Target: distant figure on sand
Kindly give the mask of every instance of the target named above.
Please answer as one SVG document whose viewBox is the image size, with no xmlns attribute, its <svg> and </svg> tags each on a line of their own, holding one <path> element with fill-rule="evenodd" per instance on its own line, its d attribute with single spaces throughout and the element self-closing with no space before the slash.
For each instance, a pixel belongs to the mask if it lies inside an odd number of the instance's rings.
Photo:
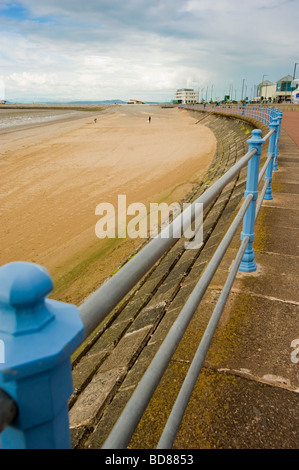
<svg viewBox="0 0 299 470">
<path fill-rule="evenodd" d="M 150 124 L 151 120 L 151 116 L 149 116 L 148 121 Z"/>
<path fill-rule="evenodd" d="M 94 118 L 94 123 L 98 122 L 97 121 L 97 118 Z"/>
</svg>

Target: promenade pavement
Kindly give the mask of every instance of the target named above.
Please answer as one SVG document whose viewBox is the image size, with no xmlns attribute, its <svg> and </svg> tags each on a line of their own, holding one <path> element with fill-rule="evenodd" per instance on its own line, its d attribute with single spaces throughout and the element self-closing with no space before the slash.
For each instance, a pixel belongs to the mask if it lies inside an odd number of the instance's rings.
<svg viewBox="0 0 299 470">
<path fill-rule="evenodd" d="M 238 274 L 221 320 L 175 442 L 174 448 L 200 448 L 293 449 L 299 447 L 299 244 L 299 112 L 286 112 L 283 117 L 278 162 L 278 171 L 273 172 L 273 200 L 264 201 L 257 220 L 254 247 L 258 269 L 254 274 Z M 209 304 L 213 304 L 225 280 L 240 243 L 240 235 L 238 232 L 207 293 L 203 309 Z M 174 360 L 184 361 L 183 345 Z M 196 319 L 191 328 L 196 329 Z"/>
<path fill-rule="evenodd" d="M 299 149 L 299 112 L 285 111 L 283 114 L 282 127 L 287 133 L 295 143 Z"/>
</svg>

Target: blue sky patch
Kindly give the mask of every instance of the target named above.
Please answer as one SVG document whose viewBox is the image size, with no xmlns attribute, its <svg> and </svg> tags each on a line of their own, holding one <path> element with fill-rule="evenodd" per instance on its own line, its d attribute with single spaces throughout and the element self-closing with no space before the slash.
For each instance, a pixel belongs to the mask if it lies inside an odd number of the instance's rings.
<svg viewBox="0 0 299 470">
<path fill-rule="evenodd" d="M 12 20 L 21 21 L 29 20 L 33 21 L 37 21 L 41 23 L 45 23 L 50 21 L 50 19 L 46 17 L 37 17 L 32 14 L 28 8 L 24 7 L 21 3 L 13 1 L 3 5 L 1 5 L 0 12 L 0 16 L 5 17 Z"/>
<path fill-rule="evenodd" d="M 6 16 L 6 17 L 18 20 L 22 20 L 30 18 L 30 14 L 29 11 L 20 4 L 16 2 L 11 2 L 11 4 L 6 6 L 6 5 L 2 6 L 1 10 L 0 11 L 2 16 Z"/>
</svg>

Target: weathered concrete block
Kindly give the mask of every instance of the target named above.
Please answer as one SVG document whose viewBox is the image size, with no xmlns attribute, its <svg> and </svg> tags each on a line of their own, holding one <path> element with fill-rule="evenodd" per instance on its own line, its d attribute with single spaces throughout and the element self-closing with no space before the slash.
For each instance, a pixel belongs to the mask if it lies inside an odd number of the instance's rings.
<svg viewBox="0 0 299 470">
<path fill-rule="evenodd" d="M 106 403 L 107 403 L 114 393 L 123 379 L 126 373 L 126 369 L 122 367 L 117 367 L 119 368 L 102 371 L 101 370 L 95 375 L 90 383 L 80 395 L 69 413 L 70 427 L 75 428 L 83 425 L 88 426 L 94 425 L 95 421 L 100 415 Z"/>
<path fill-rule="evenodd" d="M 129 369 L 136 358 L 147 341 L 149 337 L 152 328 L 152 324 L 141 329 L 126 334 L 118 344 L 111 354 L 100 368 L 99 372 L 105 372 L 118 367 L 121 367 L 127 370 Z"/>
<path fill-rule="evenodd" d="M 108 355 L 108 351 L 102 351 L 98 353 L 88 356 L 83 357 L 76 367 L 73 369 L 72 373 L 73 385 L 74 391 L 71 397 L 69 403 L 71 407 L 76 397 L 83 389 L 89 382 L 94 374 Z"/>
<path fill-rule="evenodd" d="M 143 329 L 147 327 L 154 329 L 159 322 L 163 315 L 165 310 L 165 303 L 163 302 L 154 307 L 149 307 L 144 309 L 128 330 L 127 334 Z"/>
<path fill-rule="evenodd" d="M 132 390 L 124 390 L 117 392 L 111 403 L 109 407 L 109 413 L 104 413 L 102 418 L 99 422 L 95 428 L 93 432 L 89 437 L 84 446 L 85 449 L 100 449 L 103 445 L 126 404 L 132 394 Z"/>
</svg>

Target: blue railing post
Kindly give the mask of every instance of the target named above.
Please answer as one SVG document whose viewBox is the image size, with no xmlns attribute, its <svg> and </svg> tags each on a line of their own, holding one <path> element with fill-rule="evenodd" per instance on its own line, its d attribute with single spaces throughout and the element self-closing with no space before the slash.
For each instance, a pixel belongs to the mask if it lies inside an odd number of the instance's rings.
<svg viewBox="0 0 299 470">
<path fill-rule="evenodd" d="M 46 298 L 53 288 L 51 277 L 45 269 L 35 264 L 22 262 L 14 262 L 0 267 L 0 337 L 5 347 L 5 362 L 0 365 L 0 387 L 13 398 L 18 408 L 18 416 L 3 432 L 0 437 L 0 447 L 7 449 L 62 449 L 71 448 L 68 414 L 68 400 L 72 392 L 71 354 L 83 340 L 83 324 L 76 307 Z"/>
<path fill-rule="evenodd" d="M 241 241 L 245 236 L 249 236 L 249 241 L 238 271 L 247 272 L 251 272 L 255 271 L 257 267 L 254 258 L 254 251 L 252 247 L 254 239 L 254 226 L 255 220 L 256 202 L 258 194 L 258 179 L 259 173 L 260 157 L 262 150 L 262 145 L 264 141 L 261 137 L 262 130 L 258 129 L 252 130 L 252 137 L 247 141 L 249 144 L 249 152 L 256 147 L 257 151 L 253 157 L 249 160 L 248 166 L 246 188 L 244 195 L 245 199 L 248 194 L 253 194 L 253 198 L 244 216 L 243 223 L 243 229 L 241 235 Z"/>
<path fill-rule="evenodd" d="M 279 146 L 280 135 L 282 116 L 282 112 L 280 111 L 278 111 L 277 119 L 278 123 L 278 126 L 276 135 L 276 139 L 275 154 L 274 165 L 273 169 L 274 171 L 278 171 L 278 164 Z"/>
<path fill-rule="evenodd" d="M 269 126 L 269 130 L 274 130 L 273 134 L 270 137 L 268 149 L 268 158 L 271 154 L 272 157 L 266 171 L 265 180 L 265 181 L 268 180 L 268 184 L 266 192 L 264 198 L 264 200 L 272 200 L 273 198 L 272 193 L 272 189 L 271 185 L 272 181 L 273 166 L 275 157 L 275 147 L 276 141 L 277 129 L 279 125 L 276 118 L 275 118 L 270 122 Z"/>
</svg>

